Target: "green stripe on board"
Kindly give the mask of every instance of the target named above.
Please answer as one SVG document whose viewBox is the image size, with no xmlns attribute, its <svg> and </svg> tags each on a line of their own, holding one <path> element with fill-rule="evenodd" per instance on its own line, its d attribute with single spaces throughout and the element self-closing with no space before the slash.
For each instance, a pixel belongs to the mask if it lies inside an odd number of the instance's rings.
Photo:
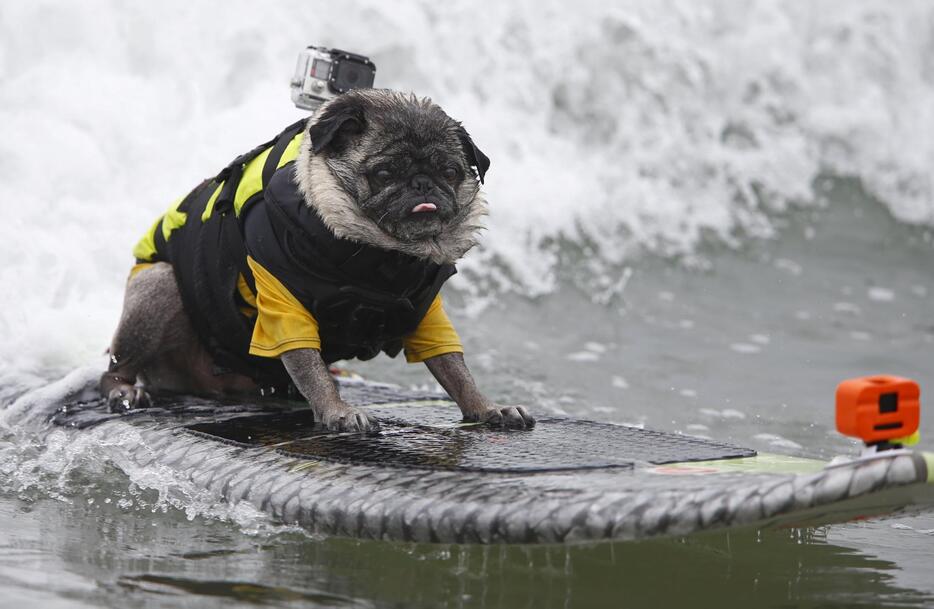
<svg viewBox="0 0 934 609">
<path fill-rule="evenodd" d="M 668 470 L 683 469 L 686 474 L 694 470 L 712 469 L 724 473 L 734 472 L 741 473 L 790 473 L 794 474 L 818 472 L 827 465 L 826 461 L 767 453 L 761 453 L 756 456 L 732 459 L 677 463 L 660 466 Z"/>
<path fill-rule="evenodd" d="M 928 452 L 922 452 L 921 454 L 925 461 L 927 468 L 927 483 L 934 484 L 934 453 Z"/>
</svg>

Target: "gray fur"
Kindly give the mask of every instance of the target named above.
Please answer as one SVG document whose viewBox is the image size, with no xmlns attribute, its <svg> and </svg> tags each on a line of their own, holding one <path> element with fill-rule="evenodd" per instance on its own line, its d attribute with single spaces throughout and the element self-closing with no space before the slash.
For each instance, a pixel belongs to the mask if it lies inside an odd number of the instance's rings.
<svg viewBox="0 0 934 609">
<path fill-rule="evenodd" d="M 149 365 L 158 355 L 185 345 L 192 331 L 185 315 L 172 267 L 168 263 L 160 262 L 139 272 L 128 280 L 121 317 L 120 326 L 126 331 L 116 333 L 112 342 L 110 353 L 112 363 L 124 369 L 140 371 Z"/>
<path fill-rule="evenodd" d="M 495 427 L 520 428 L 530 428 L 535 426 L 534 417 L 522 406 L 505 406 L 497 405 L 481 393 L 468 369 L 462 353 L 449 353 L 425 360 L 426 366 L 439 383 L 453 400 L 458 404 L 465 421 L 476 421 L 483 422 Z"/>
<path fill-rule="evenodd" d="M 366 431 L 379 429 L 378 421 L 362 410 L 348 405 L 342 401 L 335 385 L 330 376 L 329 369 L 317 349 L 297 349 L 282 353 L 281 360 L 297 388 L 312 408 L 315 418 L 329 428 L 338 431 Z"/>
<path fill-rule="evenodd" d="M 146 405 L 149 401 L 148 395 L 135 385 L 138 377 L 147 388 L 184 393 L 218 395 L 234 392 L 248 391 L 254 388 L 253 380 L 238 374 L 230 373 L 216 374 L 212 357 L 200 342 L 183 308 L 181 297 L 171 264 L 160 262 L 139 272 L 127 282 L 122 315 L 110 347 L 111 363 L 107 372 L 102 375 L 100 388 L 102 396 L 107 398 L 112 410 L 123 410 Z"/>
<path fill-rule="evenodd" d="M 303 139 L 296 165 L 296 181 L 308 205 L 315 209 L 329 228 L 336 236 L 408 254 L 442 264 L 452 263 L 459 259 L 477 243 L 479 232 L 484 228 L 483 219 L 488 213 L 487 201 L 464 158 L 456 132 L 460 125 L 429 100 L 382 90 L 354 90 L 335 100 L 355 96 L 364 103 L 368 126 L 355 145 L 339 155 L 314 154 L 310 135 Z M 369 186 L 360 173 L 369 155 L 386 143 L 388 136 L 396 136 L 400 125 L 416 133 L 405 133 L 404 137 L 433 137 L 436 142 L 443 142 L 452 152 L 457 151 L 467 176 L 456 189 L 456 207 L 452 216 L 444 220 L 437 235 L 425 240 L 404 240 L 386 230 L 364 212 L 365 201 L 369 194 Z M 309 128 L 328 110 L 330 102 L 321 107 L 309 122 Z"/>
</svg>

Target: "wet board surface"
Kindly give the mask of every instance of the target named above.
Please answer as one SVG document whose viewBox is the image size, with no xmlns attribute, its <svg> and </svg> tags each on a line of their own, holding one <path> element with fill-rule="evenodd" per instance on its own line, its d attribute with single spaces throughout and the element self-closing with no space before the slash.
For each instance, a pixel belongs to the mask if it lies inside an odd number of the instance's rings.
<svg viewBox="0 0 934 609">
<path fill-rule="evenodd" d="M 272 446 L 290 456 L 339 462 L 410 468 L 488 472 L 547 472 L 591 469 L 632 468 L 636 460 L 657 464 L 748 457 L 756 454 L 752 450 L 692 437 L 649 430 L 555 417 L 541 417 L 532 431 L 494 430 L 479 425 L 451 427 L 452 406 L 408 406 L 389 409 L 376 407 L 369 410 L 381 421 L 381 432 L 373 434 L 335 434 L 316 428 L 306 411 L 238 417 L 226 421 L 195 424 L 186 428 L 208 437 L 250 446 Z M 449 427 L 427 425 L 425 419 L 443 419 Z"/>
<path fill-rule="evenodd" d="M 215 401 L 186 397 L 157 399 L 153 408 L 121 414 L 109 413 L 100 400 L 62 400 L 50 422 L 73 433 L 98 434 L 114 463 L 159 468 L 231 502 L 246 501 L 279 520 L 325 534 L 386 540 L 479 543 L 555 543 L 636 539 L 665 535 L 683 535 L 717 528 L 819 524 L 934 507 L 934 455 L 899 450 L 828 467 L 821 461 L 774 455 L 756 455 L 753 450 L 685 435 L 541 415 L 534 430 L 499 431 L 461 423 L 458 409 L 446 396 L 360 381 L 340 381 L 340 391 L 347 402 L 364 407 L 381 420 L 382 431 L 372 434 L 336 434 L 315 426 L 306 405 L 287 400 Z"/>
<path fill-rule="evenodd" d="M 273 412 L 262 412 L 262 402 L 251 406 L 260 413 L 245 413 L 243 404 L 215 405 L 213 412 L 224 419 L 184 424 L 185 429 L 204 437 L 243 446 L 270 447 L 288 456 L 342 463 L 380 465 L 389 467 L 498 473 L 545 472 L 633 467 L 635 461 L 659 464 L 750 457 L 756 454 L 753 450 L 685 435 L 560 417 L 540 417 L 534 430 L 495 430 L 483 425 L 462 425 L 456 405 L 440 394 L 405 391 L 380 385 L 356 384 L 342 386 L 342 395 L 348 402 L 364 407 L 381 421 L 381 431 L 369 434 L 330 432 L 316 425 L 307 406 L 268 406 Z M 209 414 L 211 405 L 192 398 L 174 402 L 156 399 L 152 412 L 131 413 L 184 420 Z M 101 400 L 68 407 L 53 419 L 56 424 L 86 426 L 117 416 L 106 411 Z"/>
</svg>

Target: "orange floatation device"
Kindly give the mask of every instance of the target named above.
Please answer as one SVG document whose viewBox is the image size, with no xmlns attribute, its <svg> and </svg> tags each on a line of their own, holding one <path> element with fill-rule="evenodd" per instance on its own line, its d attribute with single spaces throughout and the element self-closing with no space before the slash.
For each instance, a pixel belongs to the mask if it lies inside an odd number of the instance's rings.
<svg viewBox="0 0 934 609">
<path fill-rule="evenodd" d="M 836 427 L 841 434 L 862 439 L 867 445 L 885 446 L 913 444 L 917 442 L 920 419 L 920 387 L 914 380 L 888 375 L 875 375 L 845 380 L 839 384 L 836 391 Z"/>
</svg>

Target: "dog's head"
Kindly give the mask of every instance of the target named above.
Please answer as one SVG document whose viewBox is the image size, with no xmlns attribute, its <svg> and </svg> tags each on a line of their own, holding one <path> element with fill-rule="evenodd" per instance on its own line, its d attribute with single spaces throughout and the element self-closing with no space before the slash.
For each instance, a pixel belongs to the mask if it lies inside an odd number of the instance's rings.
<svg viewBox="0 0 934 609">
<path fill-rule="evenodd" d="M 476 146 L 462 125 L 429 100 L 386 90 L 360 89 L 345 93 L 324 104 L 310 120 L 296 167 L 297 181 L 307 202 L 337 236 L 443 263 L 454 262 L 475 244 L 487 206 L 480 187 L 490 161 Z"/>
</svg>

